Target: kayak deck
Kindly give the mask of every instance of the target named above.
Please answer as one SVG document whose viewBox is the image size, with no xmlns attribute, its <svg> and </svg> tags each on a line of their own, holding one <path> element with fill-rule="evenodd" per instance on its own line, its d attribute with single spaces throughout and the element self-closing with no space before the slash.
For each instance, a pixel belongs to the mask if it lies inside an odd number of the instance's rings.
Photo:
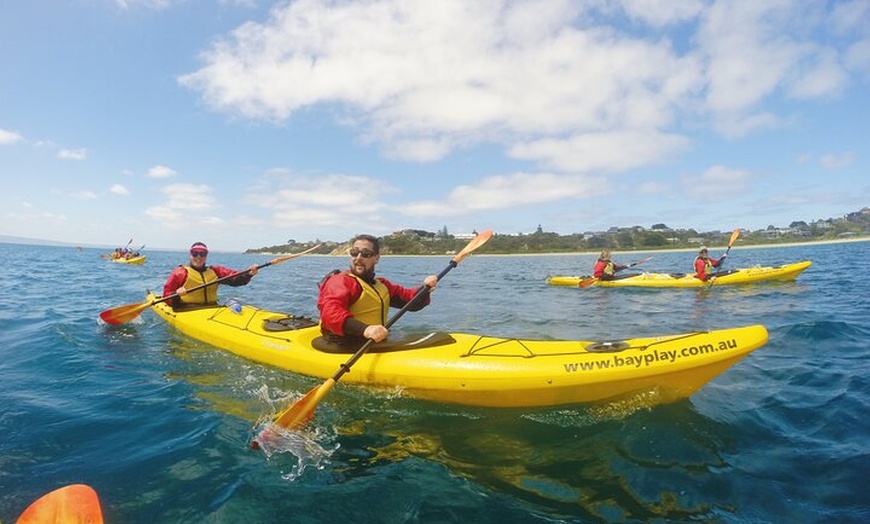
<svg viewBox="0 0 870 524">
<path fill-rule="evenodd" d="M 411 397 L 432 401 L 475 406 L 504 407 L 537 407 L 598 402 L 653 391 L 658 403 L 685 398 L 767 341 L 768 331 L 760 325 L 723 330 L 611 341 L 551 341 L 511 339 L 450 332 L 450 341 L 433 346 L 418 344 L 387 351 L 377 351 L 377 345 L 360 359 L 343 378 L 343 382 L 390 388 Z M 310 321 L 306 326 L 277 332 L 265 328 L 288 316 L 246 305 L 237 313 L 223 305 L 179 312 L 164 303 L 153 305 L 153 310 L 169 324 L 188 336 L 253 361 L 301 374 L 324 379 L 332 376 L 349 357 L 350 353 L 323 352 L 314 348 L 320 333 L 319 326 Z M 149 294 L 148 301 L 158 298 Z"/>
</svg>

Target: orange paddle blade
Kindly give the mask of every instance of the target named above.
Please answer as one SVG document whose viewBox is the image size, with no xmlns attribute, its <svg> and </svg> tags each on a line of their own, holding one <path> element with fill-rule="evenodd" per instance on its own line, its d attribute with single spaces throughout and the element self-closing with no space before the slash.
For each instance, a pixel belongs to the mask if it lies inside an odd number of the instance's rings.
<svg viewBox="0 0 870 524">
<path fill-rule="evenodd" d="M 732 246 L 739 236 L 741 232 L 740 228 L 735 228 L 731 236 L 728 245 L 728 249 Z"/>
<path fill-rule="evenodd" d="M 43 496 L 31 504 L 21 515 L 16 524 L 103 524 L 103 518 L 98 495 L 91 487 L 83 484 L 73 484 L 58 489 Z"/>
<path fill-rule="evenodd" d="M 284 411 L 275 417 L 274 423 L 286 428 L 295 429 L 306 425 L 312 418 L 318 404 L 322 399 L 331 389 L 335 383 L 334 378 L 329 378 L 322 384 L 314 388 L 308 393 Z"/>
<path fill-rule="evenodd" d="M 100 313 L 100 318 L 109 325 L 120 325 L 130 321 L 141 314 L 146 309 L 152 305 L 150 302 L 144 302 L 142 303 L 129 304 L 109 309 Z"/>
<path fill-rule="evenodd" d="M 598 279 L 594 277 L 587 277 L 579 282 L 578 285 L 581 288 L 587 288 L 593 285 Z"/>
<path fill-rule="evenodd" d="M 493 233 L 491 229 L 489 229 L 479 233 L 453 258 L 453 262 L 458 263 L 462 260 L 469 254 L 485 243 L 492 237 Z"/>
</svg>

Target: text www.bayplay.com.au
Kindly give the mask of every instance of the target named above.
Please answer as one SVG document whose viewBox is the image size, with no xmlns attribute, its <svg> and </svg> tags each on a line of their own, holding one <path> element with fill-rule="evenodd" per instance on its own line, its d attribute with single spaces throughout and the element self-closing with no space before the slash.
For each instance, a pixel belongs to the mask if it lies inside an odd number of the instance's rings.
<svg viewBox="0 0 870 524">
<path fill-rule="evenodd" d="M 738 346 L 735 339 L 729 341 L 691 346 L 672 350 L 655 350 L 641 355 L 629 356 L 622 356 L 618 354 L 614 354 L 606 358 L 582 362 L 567 363 L 563 365 L 566 372 L 571 373 L 581 371 L 590 371 L 615 368 L 628 367 L 638 368 L 651 365 L 657 362 L 665 362 L 672 363 L 681 358 L 688 358 L 701 355 L 734 349 Z"/>
</svg>

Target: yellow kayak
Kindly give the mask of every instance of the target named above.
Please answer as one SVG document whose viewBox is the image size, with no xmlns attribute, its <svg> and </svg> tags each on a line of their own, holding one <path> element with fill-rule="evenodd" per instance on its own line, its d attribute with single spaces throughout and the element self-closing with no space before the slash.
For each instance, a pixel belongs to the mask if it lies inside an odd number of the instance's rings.
<svg viewBox="0 0 870 524">
<path fill-rule="evenodd" d="M 399 390 L 409 397 L 444 403 L 497 407 L 539 407 L 598 402 L 641 394 L 654 397 L 653 403 L 670 402 L 687 397 L 751 352 L 768 342 L 768 333 L 763 325 L 614 341 L 543 341 L 510 339 L 458 333 L 431 333 L 409 337 L 399 343 L 374 345 L 341 380 L 345 383 L 365 384 Z M 177 312 L 164 302 L 151 306 L 157 315 L 185 335 L 253 361 L 321 379 L 331 377 L 351 354 L 318 350 L 320 331 L 315 321 L 244 305 L 237 314 L 233 308 L 221 305 Z M 160 297 L 149 293 L 147 301 L 152 302 Z"/>
<path fill-rule="evenodd" d="M 584 280 L 592 286 L 603 287 L 638 287 L 661 288 L 694 288 L 753 283 L 765 281 L 788 281 L 796 279 L 800 274 L 812 264 L 810 260 L 773 267 L 769 266 L 759 266 L 726 271 L 713 279 L 702 281 L 694 277 L 692 273 L 687 274 L 661 273 L 642 273 L 613 280 L 596 280 L 588 276 L 549 276 L 547 280 L 548 284 L 556 286 L 567 286 L 578 287 Z"/>
<path fill-rule="evenodd" d="M 113 258 L 112 261 L 116 263 L 139 265 L 144 264 L 146 259 L 146 255 L 140 255 L 142 256 L 127 258 Z"/>
</svg>

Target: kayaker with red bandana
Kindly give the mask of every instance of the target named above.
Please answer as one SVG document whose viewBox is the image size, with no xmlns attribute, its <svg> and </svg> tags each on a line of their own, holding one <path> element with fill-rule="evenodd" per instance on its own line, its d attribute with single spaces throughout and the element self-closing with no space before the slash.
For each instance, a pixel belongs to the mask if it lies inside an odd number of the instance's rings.
<svg viewBox="0 0 870 524">
<path fill-rule="evenodd" d="M 179 265 L 172 271 L 164 285 L 163 298 L 176 293 L 180 296 L 172 300 L 172 307 L 176 307 L 217 304 L 218 294 L 217 290 L 218 285 L 207 286 L 190 292 L 186 290 L 218 279 L 238 273 L 237 277 L 220 282 L 234 287 L 248 284 L 253 276 L 257 274 L 258 268 L 256 264 L 251 265 L 248 269 L 241 272 L 223 266 L 215 265 L 210 266 L 206 264 L 209 251 L 206 245 L 201 242 L 195 242 L 189 249 L 189 265 Z"/>
</svg>

